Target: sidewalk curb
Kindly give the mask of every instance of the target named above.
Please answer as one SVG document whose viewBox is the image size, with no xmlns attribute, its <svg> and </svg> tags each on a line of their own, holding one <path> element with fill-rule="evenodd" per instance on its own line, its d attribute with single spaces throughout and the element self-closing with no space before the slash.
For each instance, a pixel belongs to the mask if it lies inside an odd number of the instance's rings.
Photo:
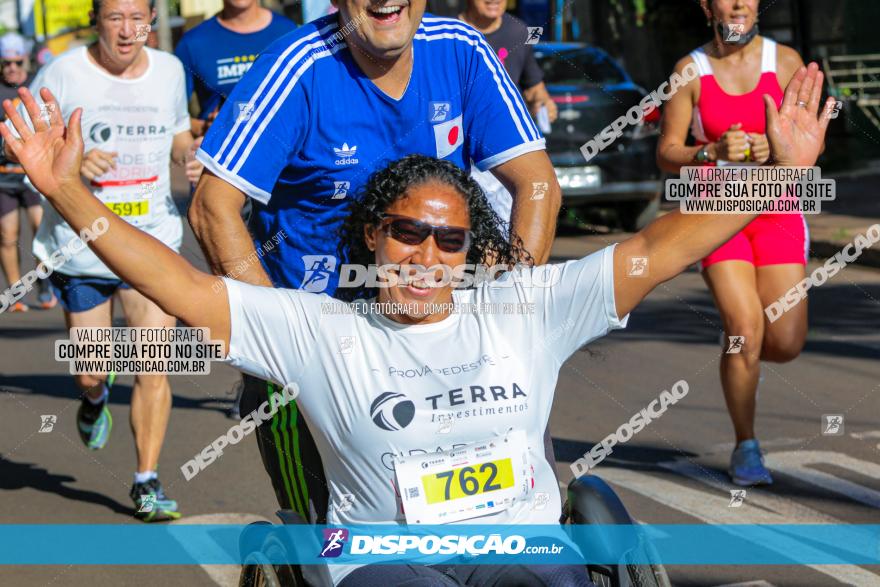
<svg viewBox="0 0 880 587">
<path fill-rule="evenodd" d="M 811 240 L 810 245 L 810 258 L 823 261 L 833 256 L 852 241 L 837 242 L 829 240 Z M 849 264 L 880 268 L 880 243 L 877 243 L 870 248 L 863 250 L 860 256 L 855 260 Z"/>
</svg>

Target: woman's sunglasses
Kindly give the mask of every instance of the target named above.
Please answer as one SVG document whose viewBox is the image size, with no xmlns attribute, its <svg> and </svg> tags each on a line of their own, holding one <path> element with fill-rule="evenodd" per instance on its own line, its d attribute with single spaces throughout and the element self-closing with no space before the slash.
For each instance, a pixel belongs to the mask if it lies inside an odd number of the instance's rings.
<svg viewBox="0 0 880 587">
<path fill-rule="evenodd" d="M 433 235 L 439 249 L 448 253 L 458 253 L 466 251 L 471 246 L 472 234 L 470 230 L 466 228 L 445 226 L 434 226 L 406 216 L 386 214 L 382 219 L 381 228 L 386 235 L 404 244 L 411 245 L 418 245 L 425 241 L 429 236 Z"/>
</svg>

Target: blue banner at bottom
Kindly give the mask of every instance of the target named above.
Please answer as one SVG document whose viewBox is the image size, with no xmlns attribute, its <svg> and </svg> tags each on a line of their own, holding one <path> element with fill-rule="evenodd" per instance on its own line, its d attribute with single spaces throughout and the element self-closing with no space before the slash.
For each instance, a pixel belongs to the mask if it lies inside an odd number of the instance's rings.
<svg viewBox="0 0 880 587">
<path fill-rule="evenodd" d="M 880 564 L 880 525 L 622 525 L 554 526 L 450 525 L 426 526 L 371 525 L 341 527 L 300 525 L 159 525 L 0 525 L 0 565 L 144 565 L 241 564 L 258 560 L 275 564 L 594 564 L 739 565 L 863 565 Z"/>
</svg>

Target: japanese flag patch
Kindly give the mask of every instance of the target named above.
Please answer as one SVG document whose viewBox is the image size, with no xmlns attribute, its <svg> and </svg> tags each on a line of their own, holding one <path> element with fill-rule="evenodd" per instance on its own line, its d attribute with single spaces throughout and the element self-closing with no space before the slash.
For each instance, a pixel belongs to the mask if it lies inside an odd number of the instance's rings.
<svg viewBox="0 0 880 587">
<path fill-rule="evenodd" d="M 462 115 L 460 115 L 444 123 L 433 125 L 435 139 L 436 155 L 439 158 L 444 158 L 455 151 L 459 147 L 463 144 L 464 139 Z"/>
</svg>

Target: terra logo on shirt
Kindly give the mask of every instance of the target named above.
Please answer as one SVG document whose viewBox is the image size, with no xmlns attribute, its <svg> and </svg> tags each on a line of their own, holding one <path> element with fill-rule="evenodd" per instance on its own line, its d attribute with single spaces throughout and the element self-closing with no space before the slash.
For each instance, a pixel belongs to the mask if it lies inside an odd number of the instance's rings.
<svg viewBox="0 0 880 587">
<path fill-rule="evenodd" d="M 96 143 L 103 143 L 108 141 L 112 135 L 112 130 L 109 124 L 101 122 L 93 124 L 89 131 L 89 135 L 92 141 Z"/>
<path fill-rule="evenodd" d="M 415 408 L 414 403 L 402 394 L 391 392 L 384 392 L 372 402 L 370 410 L 370 415 L 374 423 L 383 430 L 392 431 L 400 430 L 409 425 L 413 419 L 415 414 Z"/>
</svg>

